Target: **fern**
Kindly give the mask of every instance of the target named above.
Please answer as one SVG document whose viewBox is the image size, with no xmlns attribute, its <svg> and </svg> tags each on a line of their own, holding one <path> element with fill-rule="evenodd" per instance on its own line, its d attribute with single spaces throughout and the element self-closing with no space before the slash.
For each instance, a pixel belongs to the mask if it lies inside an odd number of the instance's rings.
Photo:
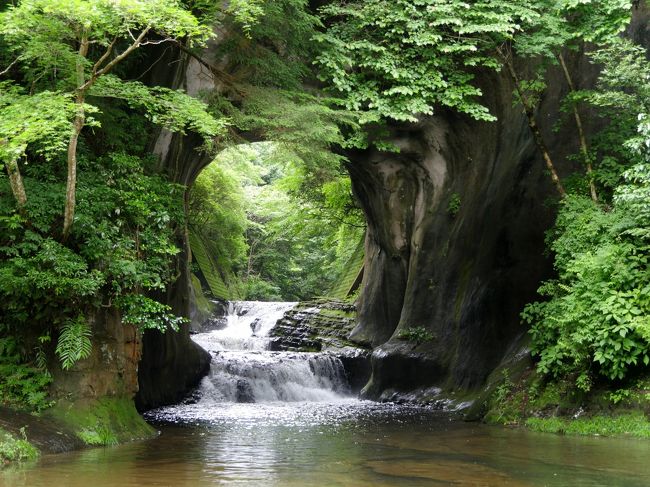
<svg viewBox="0 0 650 487">
<path fill-rule="evenodd" d="M 64 370 L 68 370 L 79 360 L 84 359 L 90 356 L 92 349 L 92 344 L 90 339 L 92 333 L 83 316 L 79 315 L 76 319 L 69 320 L 62 326 L 55 351 L 60 360 Z"/>
</svg>

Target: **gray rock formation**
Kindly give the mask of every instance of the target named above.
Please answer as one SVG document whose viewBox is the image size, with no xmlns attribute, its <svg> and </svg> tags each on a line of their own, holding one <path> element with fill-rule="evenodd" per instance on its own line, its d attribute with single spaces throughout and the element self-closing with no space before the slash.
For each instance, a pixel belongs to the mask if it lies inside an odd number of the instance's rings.
<svg viewBox="0 0 650 487">
<path fill-rule="evenodd" d="M 356 322 L 356 309 L 354 305 L 334 300 L 316 300 L 309 302 L 301 302 L 292 309 L 286 312 L 273 328 L 270 333 L 271 343 L 270 349 L 276 351 L 329 351 L 341 360 L 352 392 L 358 393 L 367 382 L 370 376 L 370 351 L 365 348 L 361 348 L 347 339 Z"/>
<path fill-rule="evenodd" d="M 553 224 L 557 196 L 534 143 L 521 109 L 512 104 L 513 87 L 507 76 L 491 73 L 479 76 L 484 102 L 499 121 L 485 124 L 446 111 L 415 124 L 392 127 L 392 140 L 401 148 L 400 154 L 371 151 L 355 153 L 348 167 L 356 194 L 367 216 L 366 264 L 359 309 L 359 319 L 350 339 L 376 347 L 372 357 L 372 378 L 363 393 L 370 398 L 386 397 L 386 391 L 406 392 L 433 386 L 449 390 L 477 390 L 499 363 L 513 340 L 525 330 L 518 316 L 526 303 L 536 299 L 536 290 L 541 280 L 552 275 L 551 263 L 544 253 L 544 233 Z M 550 71 L 549 86 L 536 117 L 561 175 L 566 176 L 580 167 L 572 167 L 566 156 L 578 152 L 577 139 L 571 120 L 566 121 L 563 130 L 553 131 L 559 112 L 559 102 L 568 90 L 559 69 Z M 592 86 L 598 73 L 583 55 L 567 53 L 571 70 L 580 89 Z M 648 41 L 648 10 L 637 9 L 629 34 L 638 41 Z M 425 331 L 430 339 L 417 343 L 403 338 L 412 329 Z M 588 130 L 595 129 L 587 113 Z"/>
<path fill-rule="evenodd" d="M 485 101 L 499 120 L 492 123 L 480 123 L 449 113 L 411 125 L 393 128 L 393 140 L 402 149 L 398 155 L 373 151 L 356 155 L 349 167 L 355 191 L 367 216 L 366 265 L 359 309 L 359 320 L 351 339 L 378 347 L 373 354 L 373 377 L 365 392 L 368 397 L 376 398 L 387 388 L 407 391 L 419 386 L 444 385 L 472 388 L 480 385 L 499 361 L 508 343 L 520 330 L 518 315 L 525 303 L 533 299 L 540 280 L 549 275 L 549 262 L 544 256 L 544 233 L 553 222 L 553 208 L 543 202 L 555 196 L 541 161 L 536 157 L 535 148 L 520 110 L 513 107 L 511 97 L 512 87 L 506 78 L 494 75 L 485 78 Z M 423 328 L 433 337 L 419 345 L 399 338 L 400 333 L 413 328 Z M 567 140 L 551 144 L 554 148 L 572 143 Z"/>
</svg>

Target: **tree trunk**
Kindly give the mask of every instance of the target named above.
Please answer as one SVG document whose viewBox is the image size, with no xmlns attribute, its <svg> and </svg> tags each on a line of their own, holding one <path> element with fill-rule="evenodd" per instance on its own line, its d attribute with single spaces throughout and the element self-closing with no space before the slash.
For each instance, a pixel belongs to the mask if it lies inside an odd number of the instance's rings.
<svg viewBox="0 0 650 487">
<path fill-rule="evenodd" d="M 596 203 L 598 203 L 598 198 L 593 176 L 593 170 L 589 153 L 585 134 L 580 114 L 576 105 L 573 103 L 573 112 L 578 132 L 580 142 L 581 150 L 585 164 L 590 188 L 591 199 Z M 575 87 L 562 53 L 560 53 L 558 57 L 566 80 L 571 93 L 576 92 Z"/>
<path fill-rule="evenodd" d="M 85 76 L 83 63 L 80 58 L 77 63 L 77 83 L 78 89 L 76 97 L 76 113 L 68 146 L 67 157 L 67 174 L 66 197 L 64 215 L 63 236 L 63 240 L 67 239 L 72 228 L 74 217 L 76 202 L 76 181 L 77 159 L 77 148 L 79 135 L 85 124 L 85 114 L 84 105 L 86 88 L 83 88 L 85 81 Z M 89 45 L 87 36 L 85 33 L 81 40 L 80 46 L 78 54 L 81 58 L 85 58 L 88 52 Z"/>
<path fill-rule="evenodd" d="M 523 106 L 525 114 L 527 118 L 529 127 L 534 138 L 536 144 L 542 155 L 547 168 L 550 172 L 551 178 L 558 192 L 563 199 L 567 194 L 562 184 L 549 152 L 535 119 L 534 108 L 529 101 L 521 86 L 521 83 L 512 63 L 512 59 L 499 51 L 502 58 L 514 83 L 517 94 Z"/>
<path fill-rule="evenodd" d="M 27 201 L 27 197 L 22 178 L 17 161 L 13 160 L 5 164 L 6 166 L 10 182 L 12 192 L 16 200 L 19 212 L 23 212 L 25 206 Z"/>
</svg>

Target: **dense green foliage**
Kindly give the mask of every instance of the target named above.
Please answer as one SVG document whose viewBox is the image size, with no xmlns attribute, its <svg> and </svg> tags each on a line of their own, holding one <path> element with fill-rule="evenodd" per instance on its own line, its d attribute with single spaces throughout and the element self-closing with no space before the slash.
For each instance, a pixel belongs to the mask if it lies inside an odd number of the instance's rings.
<svg viewBox="0 0 650 487">
<path fill-rule="evenodd" d="M 200 236 L 216 259 L 217 278 L 227 282 L 230 296 L 245 299 L 274 300 L 295 300 L 326 295 L 363 232 L 363 225 L 359 211 L 351 207 L 349 180 L 341 176 L 324 184 L 319 191 L 314 187 L 309 197 L 296 198 L 295 193 L 304 187 L 303 167 L 274 144 L 241 145 L 223 152 L 199 177 L 190 194 L 190 228 Z M 209 283 L 210 277 L 199 260 L 200 270 Z"/>
<path fill-rule="evenodd" d="M 151 298 L 176 277 L 171 261 L 178 252 L 176 230 L 184 222 L 183 188 L 169 183 L 164 176 L 152 174 L 155 161 L 143 151 L 155 124 L 177 132 L 195 131 L 210 145 L 214 136 L 223 130 L 224 120 L 211 116 L 203 103 L 178 91 L 125 80 L 126 58 L 136 49 L 181 37 L 190 42 L 204 42 L 212 33 L 177 2 L 153 0 L 80 0 L 72 2 L 25 0 L 0 11 L 0 60 L 5 67 L 0 82 L 0 165 L 10 176 L 0 181 L 0 332 L 3 403 L 37 410 L 48 406 L 45 389 L 51 380 L 46 368 L 56 356 L 64 370 L 93 353 L 93 322 L 101 307 L 118 307 L 125 323 L 144 328 L 176 328 L 183 320 L 170 314 L 170 307 Z"/>
<path fill-rule="evenodd" d="M 334 19 L 331 26 L 318 39 L 324 46 L 317 60 L 321 68 L 321 76 L 331 82 L 345 99 L 345 105 L 352 110 L 364 110 L 363 123 L 379 122 L 385 119 L 415 121 L 419 115 L 431 114 L 435 108 L 446 107 L 465 113 L 482 120 L 494 120 L 477 98 L 481 95 L 481 90 L 471 82 L 475 79 L 470 69 L 477 67 L 496 67 L 497 63 L 491 52 L 495 46 L 491 38 L 511 37 L 519 30 L 521 20 L 530 18 L 535 12 L 520 2 L 492 0 L 468 3 L 460 0 L 388 1 L 383 0 L 341 2 L 335 2 L 323 8 L 323 12 Z"/>
<path fill-rule="evenodd" d="M 48 354 L 55 352 L 64 370 L 91 353 L 92 318 L 100 306 L 112 303 L 122 310 L 124 321 L 142 328 L 176 326 L 181 319 L 168 314 L 170 308 L 141 294 L 162 290 L 173 276 L 168 260 L 179 251 L 174 243 L 174 224 L 182 220 L 182 190 L 159 177 L 145 175 L 142 170 L 143 160 L 123 154 L 111 154 L 82 165 L 84 173 L 80 181 L 77 220 L 73 240 L 67 247 L 48 235 L 60 217 L 63 184 L 44 177 L 30 176 L 25 179 L 26 186 L 33 194 L 26 207 L 30 221 L 13 212 L 14 201 L 5 189 L 0 199 L 2 235 L 0 242 L 0 298 L 3 303 L 0 319 L 1 343 L 12 348 L 2 355 L 2 367 L 12 371 L 3 375 L 4 402 L 24 404 L 39 410 L 47 404 L 43 389 L 49 382 L 48 374 L 42 375 Z"/>
<path fill-rule="evenodd" d="M 0 11 L 0 165 L 7 176 L 0 179 L 0 384 L 3 403 L 40 410 L 49 404 L 45 391 L 51 379 L 45 369 L 54 363 L 66 370 L 93 354 L 93 324 L 101 308 L 117 308 L 124 323 L 141 329 L 176 329 L 182 322 L 159 297 L 179 274 L 174 262 L 186 228 L 193 246 L 195 275 L 215 296 L 254 299 L 301 299 L 327 294 L 339 276 L 358 273 L 343 267 L 363 237 L 364 227 L 345 169 L 345 150 L 369 145 L 397 151 L 383 139 L 389 124 L 417 121 L 426 116 L 451 110 L 486 123 L 495 119 L 481 101 L 480 72 L 504 69 L 510 76 L 536 142 L 562 196 L 558 223 L 548 242 L 556 258 L 557 279 L 542 285 L 544 300 L 525 309 L 541 373 L 573 380 L 585 390 L 599 377 L 620 381 L 650 363 L 648 250 L 650 173 L 650 69 L 643 50 L 617 38 L 629 20 L 631 0 L 357 0 L 328 2 L 316 12 L 307 0 L 20 0 Z M 562 65 L 567 85 L 564 109 L 574 117 L 584 170 L 570 180 L 560 181 L 535 121 L 536 111 L 545 94 L 548 68 Z M 203 142 L 201 150 L 219 154 L 190 189 L 170 183 L 146 148 L 159 128 L 183 134 L 194 132 Z M 146 46 L 175 45 L 213 74 L 218 88 L 195 99 L 180 91 L 143 82 L 154 63 Z M 589 92 L 574 86 L 563 57 L 569 51 L 586 50 L 602 71 L 597 86 Z M 604 130 L 586 140 L 580 122 L 587 105 Z M 431 339 L 416 327 L 401 338 L 418 342 Z M 453 218 L 463 205 L 455 193 L 446 209 Z M 217 32 L 219 39 L 207 53 L 199 48 Z"/>
<path fill-rule="evenodd" d="M 225 22 L 228 30 L 218 49 L 227 60 L 228 79 L 222 93 L 215 93 L 210 101 L 212 108 L 228 115 L 235 131 L 229 141 L 230 149 L 223 151 L 212 165 L 200 175 L 191 193 L 190 227 L 217 262 L 212 276 L 205 276 L 208 281 L 226 283 L 231 296 L 252 299 L 301 299 L 325 294 L 340 271 L 346 257 L 353 251 L 363 231 L 359 210 L 354 207 L 347 175 L 342 165 L 345 159 L 338 149 L 348 144 L 347 136 L 357 127 L 355 115 L 338 108 L 336 100 L 325 97 L 313 87 L 316 76 L 312 61 L 321 48 L 314 39 L 321 24 L 304 0 L 271 0 L 249 4 L 254 15 L 245 20 L 235 17 Z M 244 138 L 272 141 L 272 144 L 246 144 Z"/>
<path fill-rule="evenodd" d="M 648 110 L 650 101 L 649 80 L 650 65 L 642 51 L 625 41 L 618 41 L 593 55 L 595 60 L 604 64 L 598 89 L 583 96 L 602 110 L 604 116 L 617 116 L 595 139 L 596 154 L 602 162 L 596 165 L 598 181 L 607 194 L 614 194 L 608 205 L 599 205 L 579 195 L 570 196 L 563 202 L 554 232 L 550 236 L 550 246 L 554 253 L 558 278 L 543 285 L 540 292 L 550 300 L 529 305 L 523 316 L 532 325 L 533 351 L 540 359 L 538 369 L 557 378 L 571 377 L 582 390 L 589 390 L 599 377 L 620 381 L 631 376 L 633 372 L 650 365 L 650 275 L 648 271 L 650 227 L 650 166 Z"/>
<path fill-rule="evenodd" d="M 24 439 L 17 438 L 0 428 L 0 469 L 6 464 L 12 462 L 23 462 L 37 459 L 40 453 L 34 446 Z"/>
</svg>

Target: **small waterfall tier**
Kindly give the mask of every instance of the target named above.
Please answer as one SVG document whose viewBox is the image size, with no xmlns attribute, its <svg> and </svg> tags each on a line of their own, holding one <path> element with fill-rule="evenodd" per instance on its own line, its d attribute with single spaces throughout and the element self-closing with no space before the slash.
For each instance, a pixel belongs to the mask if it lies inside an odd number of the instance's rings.
<svg viewBox="0 0 650 487">
<path fill-rule="evenodd" d="M 231 350 L 268 350 L 270 343 L 269 333 L 278 320 L 282 318 L 285 312 L 293 308 L 297 303 L 285 302 L 233 301 L 228 303 L 226 316 L 215 321 L 211 331 L 194 335 L 192 339 L 209 352 Z"/>
<path fill-rule="evenodd" d="M 296 402 L 306 401 L 323 402 L 334 401 L 349 395 L 350 391 L 343 365 L 339 358 L 327 353 L 291 352 L 269 351 L 269 333 L 285 312 L 293 308 L 296 303 L 273 302 L 233 302 L 229 304 L 227 317 L 217 322 L 215 329 L 194 335 L 193 339 L 212 354 L 210 373 L 203 380 L 197 393 L 198 405 L 207 406 L 218 403 Z"/>
</svg>

